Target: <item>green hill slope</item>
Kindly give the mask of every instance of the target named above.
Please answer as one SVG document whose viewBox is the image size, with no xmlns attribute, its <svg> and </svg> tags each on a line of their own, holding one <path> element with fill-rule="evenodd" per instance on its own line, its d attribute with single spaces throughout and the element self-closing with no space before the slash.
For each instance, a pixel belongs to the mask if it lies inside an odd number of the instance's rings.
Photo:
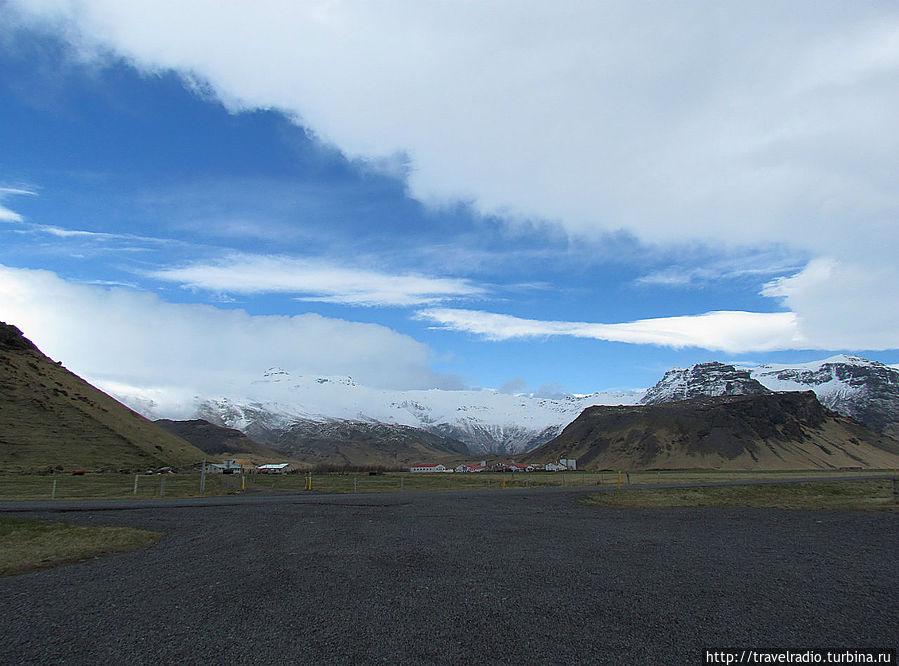
<svg viewBox="0 0 899 666">
<path fill-rule="evenodd" d="M 189 467 L 204 459 L 203 452 L 136 413 L 51 360 L 42 353 L 14 326 L 0 323 L 0 471 L 41 471 L 50 468 L 98 470 L 105 469 L 137 469 L 162 466 Z"/>
</svg>

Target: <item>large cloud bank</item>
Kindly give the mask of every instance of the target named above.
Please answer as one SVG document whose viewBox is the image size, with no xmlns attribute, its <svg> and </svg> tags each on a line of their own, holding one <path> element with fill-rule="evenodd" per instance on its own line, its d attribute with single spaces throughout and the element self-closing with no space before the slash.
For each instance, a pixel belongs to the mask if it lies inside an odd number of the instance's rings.
<svg viewBox="0 0 899 666">
<path fill-rule="evenodd" d="M 30 0 L 8 4 L 9 21 L 61 33 L 91 59 L 111 51 L 147 71 L 171 67 L 234 109 L 278 107 L 351 155 L 378 159 L 401 150 L 411 157 L 410 188 L 422 200 L 466 198 L 482 210 L 555 221 L 573 235 L 591 236 L 622 229 L 649 243 L 700 242 L 730 246 L 789 245 L 815 260 L 806 269 L 769 286 L 764 292 L 793 310 L 805 339 L 832 341 L 834 348 L 899 348 L 899 309 L 893 287 L 898 281 L 896 224 L 899 213 L 899 124 L 894 121 L 899 102 L 899 11 L 892 3 L 800 2 L 561 3 L 488 1 L 467 3 L 261 0 L 250 4 L 203 1 Z"/>
<path fill-rule="evenodd" d="M 0 268 L 0 318 L 19 327 L 42 351 L 89 380 L 120 395 L 157 395 L 168 400 L 189 399 L 193 392 L 205 395 L 225 395 L 231 387 L 243 390 L 249 382 L 260 379 L 269 367 L 280 367 L 301 375 L 350 375 L 366 385 L 394 388 L 456 387 L 454 379 L 430 372 L 431 353 L 427 346 L 383 326 L 351 322 L 309 314 L 293 316 L 254 316 L 240 310 L 226 310 L 204 305 L 166 303 L 149 292 L 69 283 L 48 271 Z"/>
</svg>

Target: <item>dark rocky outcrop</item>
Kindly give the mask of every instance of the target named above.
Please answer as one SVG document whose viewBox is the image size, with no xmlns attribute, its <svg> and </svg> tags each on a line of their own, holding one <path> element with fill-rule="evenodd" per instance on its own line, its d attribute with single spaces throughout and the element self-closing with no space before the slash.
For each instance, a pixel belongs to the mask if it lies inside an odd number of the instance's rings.
<svg viewBox="0 0 899 666">
<path fill-rule="evenodd" d="M 750 375 L 749 370 L 713 361 L 694 365 L 684 369 L 677 368 L 669 370 L 659 382 L 648 390 L 639 402 L 649 405 L 708 396 L 759 394 L 768 393 L 768 389 Z"/>
<path fill-rule="evenodd" d="M 251 439 L 239 430 L 216 425 L 202 419 L 184 420 L 175 420 L 161 419 L 154 421 L 157 425 L 189 442 L 204 452 L 213 455 L 249 454 L 269 458 L 279 458 L 279 453 Z"/>
<path fill-rule="evenodd" d="M 557 437 L 527 456 L 528 461 L 545 461 L 561 458 L 578 458 L 578 467 L 588 469 L 658 469 L 695 468 L 735 469 L 794 469 L 856 467 L 891 467 L 899 463 L 899 442 L 829 410 L 820 404 L 811 391 L 708 397 L 650 405 L 588 408 Z"/>
</svg>

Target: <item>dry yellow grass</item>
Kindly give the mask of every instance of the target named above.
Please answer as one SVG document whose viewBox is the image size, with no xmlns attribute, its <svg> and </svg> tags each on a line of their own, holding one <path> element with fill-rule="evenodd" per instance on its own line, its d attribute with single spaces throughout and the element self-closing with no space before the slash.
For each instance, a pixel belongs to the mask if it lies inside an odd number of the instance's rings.
<svg viewBox="0 0 899 666">
<path fill-rule="evenodd" d="M 0 539 L 4 545 L 0 552 L 0 575 L 4 576 L 24 573 L 107 555 L 131 551 L 156 542 L 163 535 L 159 533 L 120 527 L 79 526 L 63 523 L 48 523 L 10 519 L 0 519 Z"/>
<path fill-rule="evenodd" d="M 607 508 L 639 509 L 692 507 L 768 508 L 802 510 L 868 510 L 873 509 L 899 511 L 899 504 L 893 499 L 891 479 L 878 479 L 863 481 L 844 481 L 685 488 L 626 488 L 591 494 L 580 501 L 591 506 Z"/>
</svg>

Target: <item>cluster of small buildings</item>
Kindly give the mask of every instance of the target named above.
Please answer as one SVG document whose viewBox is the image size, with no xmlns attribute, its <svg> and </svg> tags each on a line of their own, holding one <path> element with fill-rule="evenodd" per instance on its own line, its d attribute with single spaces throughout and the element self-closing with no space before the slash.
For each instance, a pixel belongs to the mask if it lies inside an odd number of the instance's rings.
<svg viewBox="0 0 899 666">
<path fill-rule="evenodd" d="M 409 472 L 428 473 L 462 473 L 499 472 L 567 471 L 576 469 L 576 459 L 560 459 L 559 461 L 544 464 L 534 463 L 498 462 L 488 466 L 486 460 L 479 463 L 463 463 L 454 467 L 441 464 L 422 464 L 409 467 Z"/>
<path fill-rule="evenodd" d="M 235 474 L 246 474 L 250 473 L 265 474 L 287 474 L 295 471 L 293 466 L 289 463 L 283 463 L 256 465 L 247 461 L 241 461 L 233 459 L 227 459 L 220 463 L 207 463 L 204 470 L 208 473 Z"/>
</svg>

